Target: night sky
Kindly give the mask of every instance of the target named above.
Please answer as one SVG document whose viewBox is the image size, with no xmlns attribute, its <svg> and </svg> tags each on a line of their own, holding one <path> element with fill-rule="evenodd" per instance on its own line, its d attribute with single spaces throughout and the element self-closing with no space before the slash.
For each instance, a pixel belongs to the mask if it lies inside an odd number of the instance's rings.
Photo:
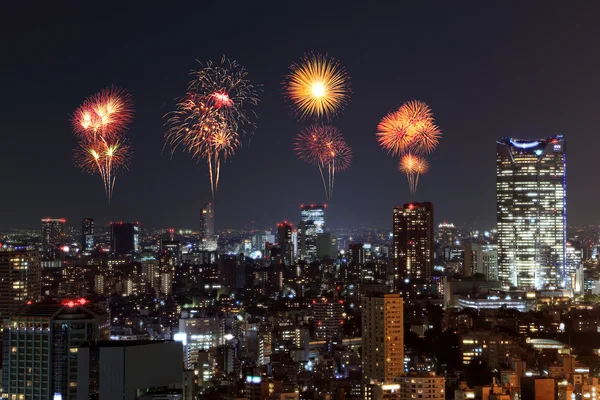
<svg viewBox="0 0 600 400">
<path fill-rule="evenodd" d="M 437 221 L 447 220 L 483 228 L 495 228 L 495 141 L 503 136 L 534 138 L 565 133 L 568 157 L 568 223 L 600 223 L 595 211 L 600 190 L 597 183 L 597 160 L 600 141 L 596 126 L 600 100 L 598 94 L 600 74 L 598 4 L 591 2 L 367 2 L 353 6 L 351 2 L 197 1 L 188 6 L 123 1 L 119 3 L 41 2 L 35 6 L 3 5 L 0 15 L 2 42 L 0 117 L 0 228 L 38 228 L 42 216 L 64 217 L 74 224 L 91 215 L 102 225 L 111 220 L 139 220 L 143 227 L 197 228 L 200 206 L 211 198 L 206 164 L 197 164 L 180 151 L 172 158 L 163 148 L 163 115 L 173 109 L 177 97 L 184 94 L 195 60 L 217 59 L 224 54 L 245 66 L 253 83 L 263 84 L 256 134 L 246 139 L 240 151 L 221 169 L 222 179 L 216 201 L 216 228 L 271 227 L 284 218 L 297 224 L 300 204 L 325 201 L 318 169 L 293 158 L 292 139 L 304 125 L 295 121 L 282 98 L 281 82 L 290 64 L 309 51 L 326 52 L 340 60 L 352 77 L 353 97 L 344 114 L 334 120 L 355 152 L 352 168 L 337 175 L 334 197 L 328 204 L 328 227 L 390 227 L 393 206 L 412 200 L 433 201 Z M 112 205 L 107 204 L 100 178 L 83 173 L 73 166 L 72 150 L 77 144 L 70 127 L 69 114 L 89 95 L 112 84 L 127 88 L 135 98 L 135 120 L 128 133 L 134 152 L 130 169 L 117 179 Z M 431 170 L 421 178 L 416 197 L 411 197 L 405 176 L 397 171 L 397 161 L 378 147 L 375 137 L 377 123 L 386 112 L 411 98 L 425 101 L 431 106 L 444 135 L 437 150 L 430 156 Z"/>
</svg>

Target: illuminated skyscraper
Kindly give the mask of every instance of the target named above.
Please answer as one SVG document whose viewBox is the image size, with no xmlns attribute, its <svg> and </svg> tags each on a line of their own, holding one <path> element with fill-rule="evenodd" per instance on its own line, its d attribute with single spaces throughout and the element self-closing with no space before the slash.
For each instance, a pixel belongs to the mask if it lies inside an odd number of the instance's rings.
<svg viewBox="0 0 600 400">
<path fill-rule="evenodd" d="M 507 285 L 525 288 L 542 288 L 546 286 L 567 285 L 566 279 L 573 271 L 567 271 L 565 262 L 566 244 L 566 153 L 564 138 L 560 135 L 537 140 L 525 140 L 505 138 L 497 143 L 497 158 L 496 163 L 497 187 L 498 259 L 499 279 Z"/>
<path fill-rule="evenodd" d="M 311 262 L 315 260 L 317 256 L 317 235 L 324 232 L 325 220 L 325 213 L 326 205 L 318 205 L 313 204 L 309 205 L 301 205 L 301 220 L 298 228 L 299 250 L 299 258 L 308 262 Z"/>
<path fill-rule="evenodd" d="M 95 246 L 94 231 L 94 218 L 83 218 L 82 223 L 82 233 L 81 248 L 83 252 L 87 253 L 91 253 Z"/>
<path fill-rule="evenodd" d="M 41 296 L 41 267 L 39 253 L 36 249 L 24 246 L 0 246 L 0 319 L 4 319 L 11 316 L 20 307 L 24 305 L 27 301 L 37 302 Z"/>
<path fill-rule="evenodd" d="M 82 299 L 74 300 L 63 300 L 62 304 L 44 303 L 36 303 L 24 306 L 5 321 L 3 351 L 2 385 L 3 389 L 3 398 L 10 399 L 46 400 L 52 398 L 77 399 L 78 349 L 81 345 L 99 340 L 109 340 L 110 318 L 105 308 Z"/>
<path fill-rule="evenodd" d="M 397 294 L 368 294 L 361 299 L 362 331 L 362 366 L 363 380 L 367 383 L 371 381 L 382 383 L 393 382 L 393 379 L 404 374 L 404 339 L 403 298 Z"/>
<path fill-rule="evenodd" d="M 294 250 L 292 240 L 292 224 L 286 221 L 277 224 L 278 238 L 278 244 L 281 250 L 281 255 L 284 265 L 292 265 L 293 263 Z"/>
<path fill-rule="evenodd" d="M 140 252 L 139 231 L 139 223 L 135 222 L 136 223 L 111 222 L 111 250 L 116 255 L 128 255 Z"/>
<path fill-rule="evenodd" d="M 45 218 L 41 220 L 42 224 L 42 257 L 46 260 L 53 260 L 55 258 L 60 246 L 64 244 L 64 226 L 67 221 L 63 218 Z"/>
<path fill-rule="evenodd" d="M 428 202 L 422 203 L 411 203 L 405 204 L 401 207 L 395 207 L 393 217 L 393 252 L 394 258 L 395 278 L 408 279 L 427 279 L 431 277 L 434 259 L 433 230 L 433 204 Z"/>
<path fill-rule="evenodd" d="M 199 243 L 201 249 L 206 250 L 215 251 L 217 247 L 214 224 L 214 209 L 212 203 L 207 203 L 202 206 L 200 217 L 200 224 Z"/>
</svg>

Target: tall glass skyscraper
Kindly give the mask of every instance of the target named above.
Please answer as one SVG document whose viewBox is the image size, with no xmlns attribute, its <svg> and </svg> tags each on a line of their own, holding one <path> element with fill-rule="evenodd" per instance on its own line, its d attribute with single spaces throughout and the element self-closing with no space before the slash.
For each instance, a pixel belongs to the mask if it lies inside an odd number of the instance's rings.
<svg viewBox="0 0 600 400">
<path fill-rule="evenodd" d="M 535 140 L 525 140 L 510 138 L 505 138 L 497 142 L 497 159 L 496 164 L 497 186 L 498 261 L 499 279 L 507 285 L 523 288 L 541 288 L 555 286 L 568 286 L 567 280 L 572 272 L 566 270 L 565 258 L 566 250 L 566 154 L 565 141 L 562 135 Z"/>
<path fill-rule="evenodd" d="M 309 205 L 301 205 L 301 220 L 298 229 L 298 233 L 300 245 L 299 258 L 308 262 L 313 262 L 316 258 L 317 252 L 316 243 L 318 234 L 324 232 L 325 218 L 325 211 L 326 205 L 320 205 L 313 204 Z"/>
<path fill-rule="evenodd" d="M 92 252 L 95 246 L 94 231 L 94 218 L 82 218 L 82 236 L 81 243 L 82 251 L 88 254 Z"/>
</svg>

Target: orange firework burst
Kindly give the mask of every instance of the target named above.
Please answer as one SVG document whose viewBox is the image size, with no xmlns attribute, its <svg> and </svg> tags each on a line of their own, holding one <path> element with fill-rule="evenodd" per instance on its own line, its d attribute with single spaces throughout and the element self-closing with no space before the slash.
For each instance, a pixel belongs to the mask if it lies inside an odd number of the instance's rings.
<svg viewBox="0 0 600 400">
<path fill-rule="evenodd" d="M 427 154 L 432 152 L 438 144 L 441 136 L 441 131 L 435 124 L 435 120 L 432 112 L 429 106 L 424 102 L 416 100 L 412 100 L 402 105 L 397 112 L 397 118 L 401 121 L 404 126 L 408 126 L 411 132 L 412 142 L 410 146 L 411 151 L 421 154 Z"/>
<path fill-rule="evenodd" d="M 413 152 L 419 154 L 427 154 L 434 150 L 438 143 L 441 136 L 441 130 L 436 126 L 431 110 L 427 104 L 421 101 L 413 100 L 401 105 L 398 110 L 389 113 L 379 122 L 377 133 L 378 140 L 380 145 L 391 154 L 396 155 L 406 151 Z"/>
<path fill-rule="evenodd" d="M 223 57 L 219 63 L 209 62 L 205 64 L 200 63 L 201 69 L 192 72 L 194 79 L 189 83 L 187 95 L 176 106 L 176 110 L 168 114 L 166 138 L 165 145 L 170 144 L 172 155 L 179 146 L 197 160 L 203 159 L 208 163 L 211 191 L 214 198 L 219 182 L 221 161 L 233 155 L 240 146 L 240 138 L 246 129 L 251 129 L 255 126 L 253 120 L 255 113 L 249 109 L 259 103 L 257 91 L 247 78 L 247 71 L 235 62 Z"/>
<path fill-rule="evenodd" d="M 85 172 L 100 175 L 103 181 L 106 195 L 110 203 L 113 192 L 116 178 L 119 172 L 127 167 L 130 155 L 130 148 L 125 142 L 124 134 L 127 126 L 133 119 L 133 113 L 131 96 L 124 90 L 114 87 L 110 87 L 86 99 L 81 106 L 76 109 L 72 118 L 74 132 L 79 141 L 79 145 L 74 154 L 75 164 Z"/>
<path fill-rule="evenodd" d="M 412 194 L 415 194 L 417 187 L 420 174 L 427 172 L 429 165 L 427 161 L 422 157 L 409 153 L 401 157 L 399 164 L 399 170 L 407 175 L 408 183 L 409 181 L 409 188 Z"/>
<path fill-rule="evenodd" d="M 133 120 L 133 113 L 131 97 L 125 90 L 115 87 L 109 87 L 86 99 L 81 106 L 77 108 L 73 115 L 72 122 L 75 134 L 82 140 L 91 140 L 95 138 L 100 138 L 106 140 L 110 140 L 120 137 L 127 126 Z"/>
<path fill-rule="evenodd" d="M 336 171 L 342 171 L 350 167 L 352 156 L 352 152 L 350 147 L 339 130 L 333 126 L 323 125 L 312 125 L 299 133 L 295 139 L 295 151 L 298 158 L 311 164 L 317 165 L 319 169 L 323 183 L 327 200 L 332 198 Z M 327 170 L 327 179 L 322 171 Z"/>
<path fill-rule="evenodd" d="M 402 119 L 398 117 L 398 112 L 396 111 L 387 114 L 379 123 L 377 129 L 377 136 L 379 144 L 390 153 L 394 155 L 406 150 L 414 143 L 414 132 Z"/>
<path fill-rule="evenodd" d="M 294 113 L 298 119 L 306 119 L 310 117 L 318 119 L 322 118 L 329 119 L 342 110 L 349 101 L 350 93 L 350 77 L 337 60 L 326 55 L 316 54 L 306 55 L 299 64 L 292 64 L 288 75 L 283 83 L 285 96 L 293 105 Z"/>
</svg>

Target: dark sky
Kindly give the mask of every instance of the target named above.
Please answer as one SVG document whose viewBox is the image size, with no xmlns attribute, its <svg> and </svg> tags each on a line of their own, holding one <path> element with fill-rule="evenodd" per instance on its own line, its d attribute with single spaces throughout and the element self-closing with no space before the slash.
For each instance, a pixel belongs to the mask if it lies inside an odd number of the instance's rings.
<svg viewBox="0 0 600 400">
<path fill-rule="evenodd" d="M 281 81 L 289 65 L 309 51 L 327 52 L 342 61 L 352 78 L 352 102 L 334 123 L 343 131 L 356 156 L 350 169 L 337 176 L 334 198 L 329 203 L 327 223 L 332 228 L 357 226 L 390 227 L 392 206 L 415 199 L 434 201 L 437 219 L 484 227 L 495 227 L 495 141 L 505 135 L 530 139 L 564 132 L 568 145 L 568 210 L 570 223 L 597 223 L 597 158 L 600 141 L 596 126 L 600 100 L 598 93 L 600 25 L 596 22 L 600 6 L 592 2 L 485 2 L 387 2 L 263 1 L 197 1 L 171 7 L 170 2 L 123 2 L 117 3 L 55 2 L 2 6 L 0 24 L 2 39 L 0 117 L 0 228 L 37 228 L 41 216 L 65 217 L 74 224 L 88 215 L 105 224 L 110 220 L 139 220 L 144 227 L 197 228 L 200 205 L 211 198 L 205 164 L 196 164 L 184 153 L 163 154 L 163 115 L 174 107 L 174 99 L 184 93 L 195 60 L 218 59 L 223 53 L 247 67 L 253 82 L 263 84 L 257 131 L 222 169 L 222 179 L 216 202 L 216 227 L 271 227 L 279 220 L 299 220 L 299 203 L 323 202 L 324 194 L 317 169 L 294 159 L 291 140 L 303 125 L 294 121 L 281 95 Z M 129 136 L 134 152 L 130 170 L 117 179 L 113 203 L 108 206 L 99 177 L 82 173 L 72 165 L 72 149 L 77 145 L 70 128 L 69 115 L 85 97 L 111 84 L 127 88 L 134 95 L 136 112 Z M 374 135 L 379 119 L 390 109 L 411 98 L 429 102 L 444 135 L 438 149 L 430 156 L 431 170 L 421 178 L 416 198 L 411 197 L 405 177 L 397 171 L 397 161 L 379 148 Z"/>
</svg>

